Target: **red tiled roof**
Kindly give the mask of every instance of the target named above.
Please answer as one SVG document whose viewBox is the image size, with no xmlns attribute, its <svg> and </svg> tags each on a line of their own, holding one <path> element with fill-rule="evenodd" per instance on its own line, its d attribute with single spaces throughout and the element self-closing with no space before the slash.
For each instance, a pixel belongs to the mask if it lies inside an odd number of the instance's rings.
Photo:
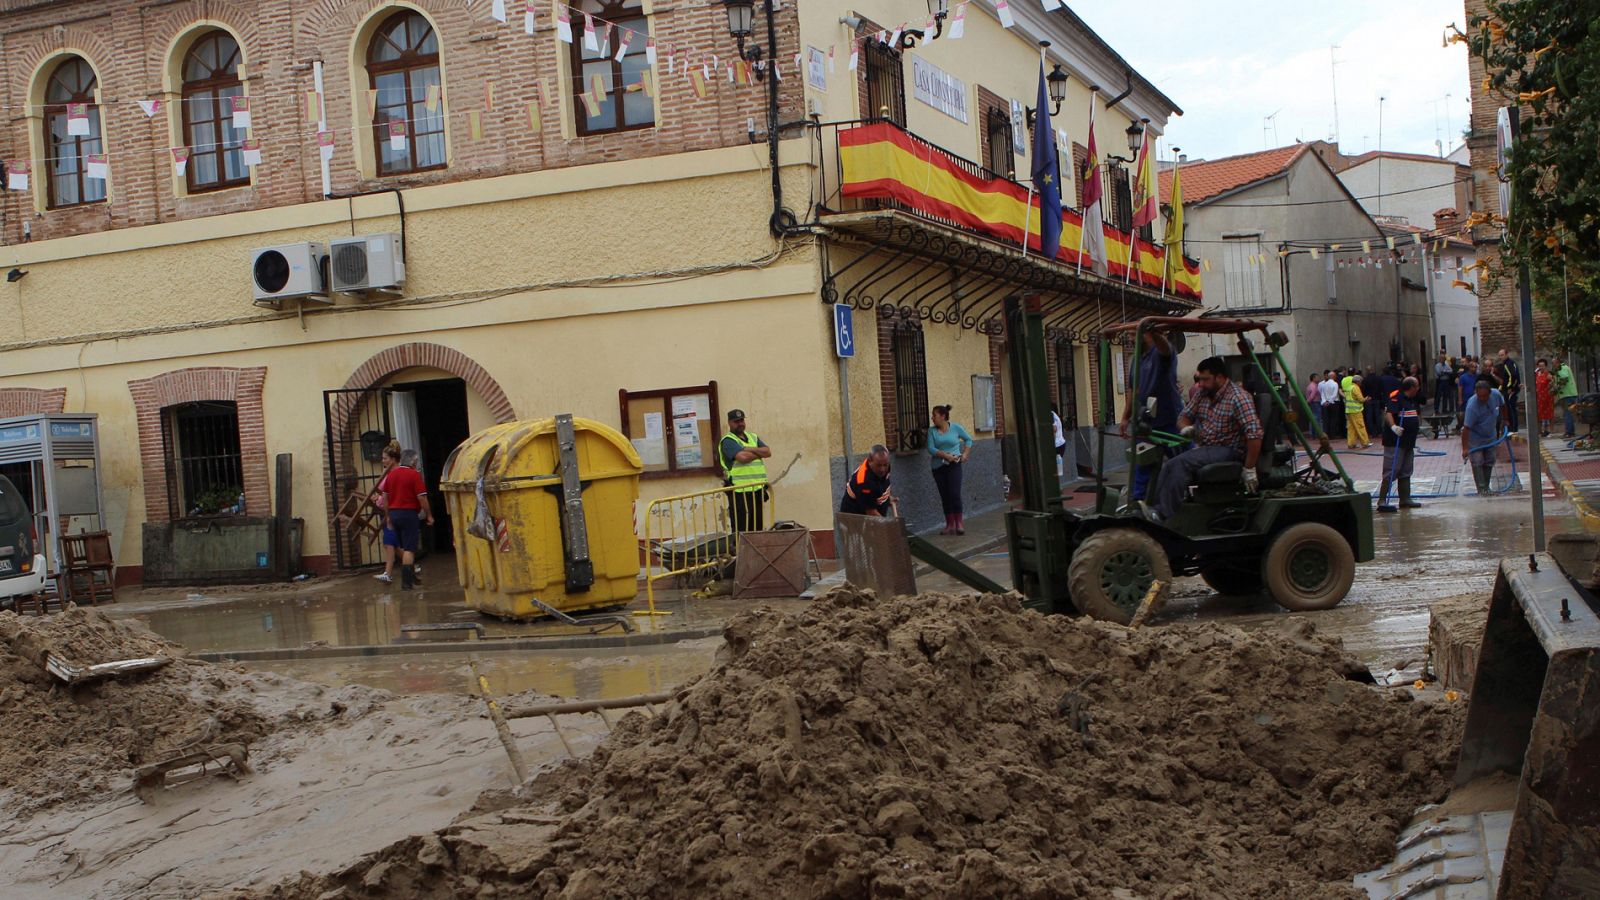
<svg viewBox="0 0 1600 900">
<path fill-rule="evenodd" d="M 1183 200 L 1186 206 L 1283 172 L 1304 152 L 1309 151 L 1309 144 L 1297 144 L 1270 150 L 1186 165 L 1182 166 Z M 1162 202 L 1170 201 L 1172 173 L 1170 169 L 1159 174 Z"/>
</svg>

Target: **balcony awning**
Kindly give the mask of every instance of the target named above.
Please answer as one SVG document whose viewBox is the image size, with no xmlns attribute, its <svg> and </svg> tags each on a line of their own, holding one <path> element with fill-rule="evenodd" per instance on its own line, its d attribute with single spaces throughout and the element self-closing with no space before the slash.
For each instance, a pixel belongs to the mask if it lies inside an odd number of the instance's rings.
<svg viewBox="0 0 1600 900">
<path fill-rule="evenodd" d="M 881 201 L 919 217 L 989 238 L 1020 251 L 1024 231 L 1032 254 L 1039 254 L 1039 200 L 1022 184 L 997 176 L 892 124 L 875 122 L 838 129 L 839 195 L 850 200 Z M 1109 281 L 1197 302 L 1201 296 L 1200 265 L 1186 258 L 1168 274 L 1165 249 L 1103 223 Z M 1075 271 L 1092 265 L 1088 255 L 1079 251 L 1084 219 L 1076 210 L 1064 209 L 1060 249 L 1052 262 Z"/>
<path fill-rule="evenodd" d="M 1006 296 L 1027 290 L 1041 293 L 1048 327 L 1060 334 L 1089 343 L 1109 324 L 1149 315 L 1183 316 L 1198 307 L 1197 301 L 1130 285 L 1034 255 L 1024 257 L 1019 249 L 896 209 L 824 215 L 821 221 L 830 238 L 825 242 L 823 301 L 961 327 L 987 334 L 1002 332 L 1001 307 Z"/>
</svg>

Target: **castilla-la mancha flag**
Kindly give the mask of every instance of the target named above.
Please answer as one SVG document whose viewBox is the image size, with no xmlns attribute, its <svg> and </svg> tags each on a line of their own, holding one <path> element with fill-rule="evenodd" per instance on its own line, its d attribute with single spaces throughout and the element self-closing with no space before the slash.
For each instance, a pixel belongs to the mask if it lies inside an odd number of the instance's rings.
<svg viewBox="0 0 1600 900">
<path fill-rule="evenodd" d="M 1080 231 L 1081 250 L 1086 251 L 1092 262 L 1092 269 L 1097 275 L 1105 276 L 1109 270 L 1103 228 L 1103 189 L 1101 167 L 1094 130 L 1094 107 L 1092 97 L 1085 167 L 1082 184 L 1082 200 L 1084 205 L 1083 226 Z"/>
</svg>

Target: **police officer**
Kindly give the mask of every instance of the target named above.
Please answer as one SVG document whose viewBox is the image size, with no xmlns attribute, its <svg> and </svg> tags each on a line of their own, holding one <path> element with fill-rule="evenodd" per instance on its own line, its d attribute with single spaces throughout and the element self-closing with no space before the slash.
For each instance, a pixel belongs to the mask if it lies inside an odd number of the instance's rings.
<svg viewBox="0 0 1600 900">
<path fill-rule="evenodd" d="M 767 488 L 767 476 L 765 462 L 771 455 L 771 450 L 757 435 L 746 430 L 744 410 L 734 409 L 727 414 L 729 431 L 720 441 L 718 456 L 724 475 L 724 484 L 733 488 L 730 504 L 730 515 L 735 535 L 750 531 L 761 531 L 764 527 L 764 501 Z"/>
<path fill-rule="evenodd" d="M 1395 512 L 1399 508 L 1419 508 L 1422 504 L 1411 499 L 1411 481 L 1416 443 L 1420 430 L 1420 411 L 1417 399 L 1419 383 L 1417 378 L 1407 376 L 1386 398 L 1384 411 L 1383 450 L 1383 472 L 1377 512 Z M 1389 504 L 1388 497 L 1391 481 L 1398 483 L 1399 507 Z"/>
</svg>

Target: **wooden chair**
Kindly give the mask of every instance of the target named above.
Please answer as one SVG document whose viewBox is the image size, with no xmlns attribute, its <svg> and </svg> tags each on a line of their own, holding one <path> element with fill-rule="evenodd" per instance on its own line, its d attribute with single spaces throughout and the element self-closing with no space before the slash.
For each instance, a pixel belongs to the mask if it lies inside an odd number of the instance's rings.
<svg viewBox="0 0 1600 900">
<path fill-rule="evenodd" d="M 61 536 L 62 559 L 58 581 L 59 594 L 65 599 L 79 605 L 97 605 L 101 602 L 115 602 L 114 587 L 114 565 L 108 532 L 98 531 Z"/>
<path fill-rule="evenodd" d="M 360 540 L 369 545 L 382 536 L 382 511 L 372 503 L 369 495 L 358 492 L 351 492 L 341 505 L 335 517 L 336 524 L 350 540 Z"/>
</svg>

